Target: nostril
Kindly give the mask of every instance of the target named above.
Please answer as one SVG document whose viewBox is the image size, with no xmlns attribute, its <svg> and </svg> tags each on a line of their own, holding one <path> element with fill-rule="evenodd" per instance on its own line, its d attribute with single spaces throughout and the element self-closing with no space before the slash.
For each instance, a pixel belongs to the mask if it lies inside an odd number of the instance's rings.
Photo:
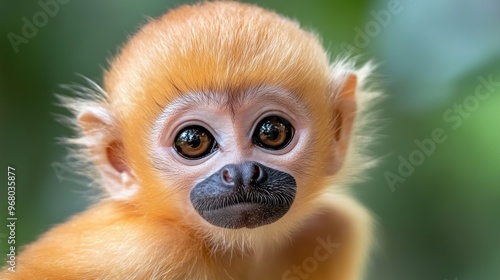
<svg viewBox="0 0 500 280">
<path fill-rule="evenodd" d="M 264 181 L 266 176 L 264 171 L 261 165 L 255 162 L 248 162 L 244 164 L 243 164 L 242 168 L 243 172 L 243 176 L 245 184 L 260 184 Z"/>
<path fill-rule="evenodd" d="M 231 179 L 231 175 L 229 175 L 229 171 L 226 170 L 228 169 L 224 169 L 224 171 L 222 171 L 222 178 L 224 181 L 224 182 L 228 183 L 228 184 L 233 182 L 234 181 L 232 177 Z"/>
<path fill-rule="evenodd" d="M 255 164 L 253 164 L 252 169 L 252 173 L 251 180 L 252 182 L 256 182 L 258 181 L 261 174 L 261 171 L 259 166 Z"/>
<path fill-rule="evenodd" d="M 222 178 L 226 183 L 230 184 L 234 182 L 233 178 L 231 177 L 229 171 L 226 169 L 224 169 L 222 173 Z"/>
</svg>

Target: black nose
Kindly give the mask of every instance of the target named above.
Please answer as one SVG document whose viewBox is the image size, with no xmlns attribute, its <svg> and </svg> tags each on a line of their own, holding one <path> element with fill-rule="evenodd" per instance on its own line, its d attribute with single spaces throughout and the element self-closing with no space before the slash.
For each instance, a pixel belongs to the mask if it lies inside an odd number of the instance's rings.
<svg viewBox="0 0 500 280">
<path fill-rule="evenodd" d="M 221 170 L 221 180 L 224 185 L 231 188 L 238 187 L 253 187 L 264 182 L 267 177 L 263 168 L 258 163 L 254 162 L 247 162 L 240 165 L 231 164 L 224 166 Z"/>
</svg>

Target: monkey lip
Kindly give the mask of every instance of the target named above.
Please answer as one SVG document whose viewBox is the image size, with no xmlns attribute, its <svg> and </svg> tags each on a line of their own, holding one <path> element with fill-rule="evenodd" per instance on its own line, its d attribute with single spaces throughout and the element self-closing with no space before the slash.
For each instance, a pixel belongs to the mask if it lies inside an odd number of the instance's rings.
<svg viewBox="0 0 500 280">
<path fill-rule="evenodd" d="M 226 205 L 218 208 L 214 208 L 207 210 L 198 209 L 198 213 L 207 221 L 212 224 L 220 227 L 237 229 L 238 228 L 254 228 L 275 222 L 283 216 L 289 209 L 290 205 L 270 204 L 265 204 L 250 202 L 241 202 L 230 205 Z"/>
<path fill-rule="evenodd" d="M 286 195 L 283 194 L 279 195 L 272 195 L 240 193 L 235 194 L 237 193 L 226 196 L 222 196 L 214 198 L 207 198 L 197 202 L 196 208 L 200 211 L 212 211 L 232 207 L 250 205 L 265 206 L 270 207 L 274 206 L 278 207 L 283 206 L 289 207 L 292 203 L 294 199 L 294 194 L 290 194 Z"/>
<path fill-rule="evenodd" d="M 240 190 L 232 193 L 213 197 L 206 197 L 192 201 L 194 208 L 202 218 L 213 225 L 225 228 L 237 229 L 245 227 L 248 228 L 254 228 L 272 223 L 278 220 L 288 212 L 295 198 L 295 188 L 277 187 L 281 191 L 269 192 Z"/>
</svg>

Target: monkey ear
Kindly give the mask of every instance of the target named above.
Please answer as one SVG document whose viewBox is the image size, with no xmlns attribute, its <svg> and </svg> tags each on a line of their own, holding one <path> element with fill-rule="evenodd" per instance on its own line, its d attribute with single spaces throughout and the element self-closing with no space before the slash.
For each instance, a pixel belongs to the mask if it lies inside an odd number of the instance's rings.
<svg viewBox="0 0 500 280">
<path fill-rule="evenodd" d="M 356 98 L 357 84 L 358 86 L 357 77 L 355 74 L 349 74 L 341 86 L 334 86 L 334 82 L 332 81 L 332 91 L 333 96 L 331 104 L 332 110 L 332 114 L 333 148 L 333 154 L 331 158 L 332 162 L 329 165 L 329 173 L 332 175 L 336 173 L 342 166 L 345 161 L 351 139 L 351 136 L 357 111 Z"/>
<path fill-rule="evenodd" d="M 116 120 L 108 109 L 95 104 L 84 108 L 78 113 L 77 120 L 78 124 L 83 134 L 83 138 L 86 148 L 91 159 L 94 163 L 101 174 L 102 184 L 112 198 L 119 199 L 126 199 L 133 195 L 138 190 L 138 185 L 134 173 L 128 165 L 126 160 L 124 147 L 119 135 L 119 128 Z"/>
</svg>

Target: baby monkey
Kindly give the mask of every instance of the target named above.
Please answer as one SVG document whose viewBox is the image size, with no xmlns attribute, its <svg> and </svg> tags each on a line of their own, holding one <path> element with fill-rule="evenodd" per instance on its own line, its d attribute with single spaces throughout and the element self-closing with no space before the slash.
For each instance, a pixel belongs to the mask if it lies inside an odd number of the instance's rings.
<svg viewBox="0 0 500 280">
<path fill-rule="evenodd" d="M 81 148 L 79 153 L 95 166 L 96 177 L 107 195 L 87 210 L 45 233 L 38 241 L 26 246 L 17 259 L 16 272 L 2 271 L 0 279 L 230 279 L 261 280 L 287 279 L 352 280 L 361 278 L 371 241 L 371 219 L 366 210 L 351 198 L 344 186 L 358 177 L 368 161 L 360 151 L 364 147 L 365 132 L 360 130 L 361 112 L 374 94 L 363 89 L 371 69 L 369 65 L 356 69 L 350 60 L 344 59 L 331 63 L 316 34 L 301 29 L 298 23 L 274 13 L 252 5 L 228 1 L 216 1 L 178 7 L 158 19 L 152 20 L 130 39 L 106 71 L 102 89 L 96 86 L 96 94 L 85 99 L 66 99 L 67 106 L 74 112 L 79 137 L 70 141 Z"/>
</svg>

